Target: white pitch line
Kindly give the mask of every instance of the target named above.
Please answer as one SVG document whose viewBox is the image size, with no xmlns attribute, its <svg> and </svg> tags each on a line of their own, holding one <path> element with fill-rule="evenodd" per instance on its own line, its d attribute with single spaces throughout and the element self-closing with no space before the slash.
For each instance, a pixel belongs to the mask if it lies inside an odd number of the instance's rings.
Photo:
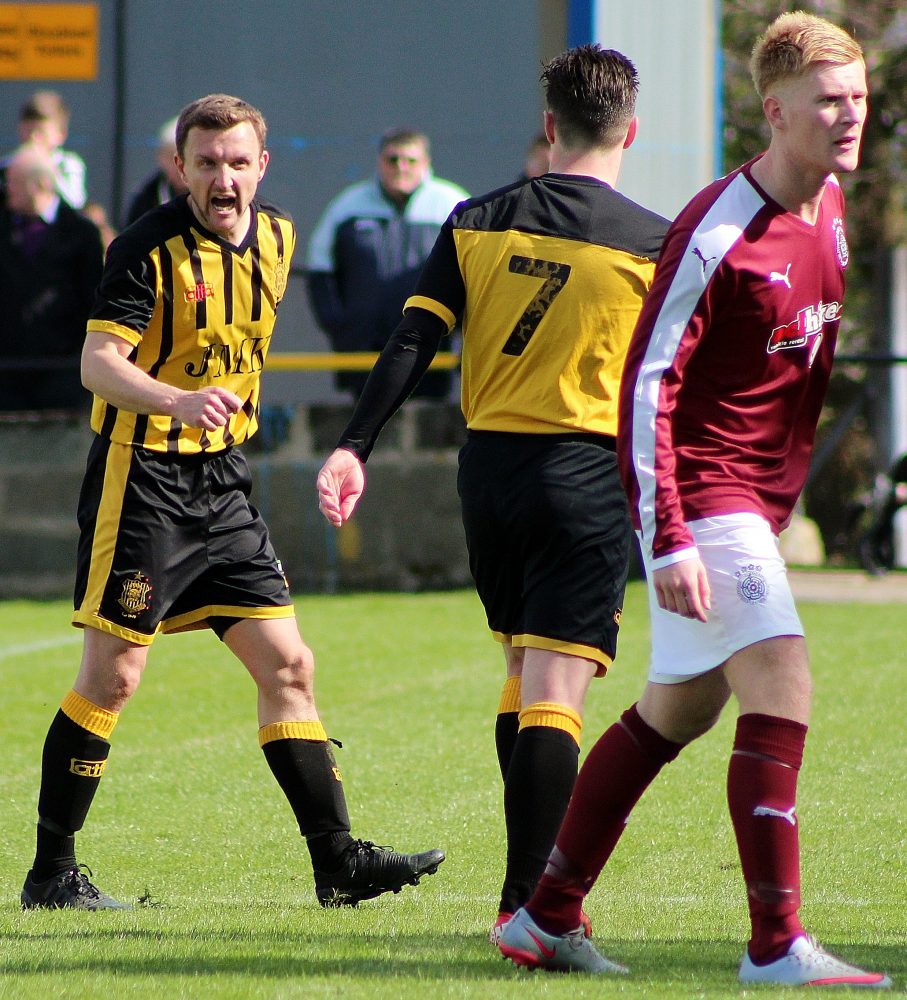
<svg viewBox="0 0 907 1000">
<path fill-rule="evenodd" d="M 32 653 L 79 643 L 82 638 L 80 634 L 72 634 L 49 639 L 15 645 L 0 647 L 0 660 Z"/>
</svg>

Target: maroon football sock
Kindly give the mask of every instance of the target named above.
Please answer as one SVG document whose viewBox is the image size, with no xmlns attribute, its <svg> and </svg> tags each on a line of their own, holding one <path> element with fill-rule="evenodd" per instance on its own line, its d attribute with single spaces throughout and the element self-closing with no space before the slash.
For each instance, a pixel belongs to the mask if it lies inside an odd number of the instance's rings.
<svg viewBox="0 0 907 1000">
<path fill-rule="evenodd" d="M 683 745 L 665 739 L 643 721 L 634 704 L 603 734 L 589 753 L 580 771 L 569 807 L 557 838 L 553 862 L 540 880 L 527 908 L 540 927 L 549 933 L 564 934 L 580 926 L 583 899 L 595 882 L 622 834 L 631 810 L 663 766 L 677 756 Z"/>
<path fill-rule="evenodd" d="M 798 916 L 800 903 L 799 830 L 795 809 L 797 782 L 807 730 L 805 725 L 786 719 L 759 714 L 746 714 L 739 718 L 728 772 L 727 795 L 747 890 L 752 932 L 748 953 L 756 964 L 765 964 L 785 954 L 793 938 L 804 932 Z"/>
</svg>

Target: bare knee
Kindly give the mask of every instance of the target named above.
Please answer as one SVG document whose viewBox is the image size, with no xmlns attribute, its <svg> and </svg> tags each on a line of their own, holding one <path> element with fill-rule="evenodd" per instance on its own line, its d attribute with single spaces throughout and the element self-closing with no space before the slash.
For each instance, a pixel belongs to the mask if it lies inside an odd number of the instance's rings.
<svg viewBox="0 0 907 1000">
<path fill-rule="evenodd" d="M 638 711 L 643 720 L 664 738 L 677 743 L 686 744 L 705 734 L 716 724 L 730 696 L 730 690 L 719 669 L 682 683 L 670 685 L 648 683 L 638 704 Z"/>
<path fill-rule="evenodd" d="M 250 665 L 250 671 L 260 690 L 271 694 L 281 694 L 284 698 L 313 700 L 315 662 L 313 652 L 302 642 L 297 647 L 263 663 Z"/>
<path fill-rule="evenodd" d="M 741 714 L 755 713 L 787 718 L 806 724 L 809 718 L 812 696 L 812 681 L 805 641 L 799 637 L 780 637 L 754 644 L 735 654 L 725 666 L 725 672 L 739 704 Z"/>
<path fill-rule="evenodd" d="M 296 651 L 294 655 L 288 659 L 282 673 L 285 678 L 284 685 L 302 693 L 309 693 L 313 690 L 315 665 L 314 656 L 308 646 L 302 644 L 300 649 Z"/>
<path fill-rule="evenodd" d="M 676 735 L 671 738 L 680 743 L 689 743 L 707 733 L 718 722 L 723 706 L 713 707 L 709 710 L 680 720 L 675 720 Z"/>
<path fill-rule="evenodd" d="M 142 676 L 142 669 L 133 663 L 125 663 L 117 669 L 114 675 L 111 694 L 113 698 L 124 706 L 137 690 Z"/>
<path fill-rule="evenodd" d="M 123 643 L 116 649 L 109 643 L 86 641 L 82 661 L 74 687 L 77 692 L 94 704 L 111 712 L 120 712 L 138 688 L 147 658 L 147 647 Z"/>
<path fill-rule="evenodd" d="M 682 715 L 649 713 L 647 718 L 646 706 L 641 701 L 638 709 L 643 720 L 664 738 L 676 743 L 687 744 L 697 739 L 709 731 L 717 722 L 721 714 L 721 708 L 713 708 L 704 712 L 687 711 Z"/>
</svg>

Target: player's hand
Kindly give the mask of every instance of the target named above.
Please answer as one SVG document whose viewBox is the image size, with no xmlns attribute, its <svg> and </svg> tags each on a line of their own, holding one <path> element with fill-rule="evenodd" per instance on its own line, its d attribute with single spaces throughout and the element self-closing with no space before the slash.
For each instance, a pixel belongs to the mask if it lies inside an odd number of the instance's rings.
<svg viewBox="0 0 907 1000">
<path fill-rule="evenodd" d="M 177 401 L 172 415 L 188 426 L 203 428 L 207 430 L 214 430 L 227 424 L 232 414 L 236 413 L 242 406 L 242 400 L 232 392 L 220 387 L 212 386 L 199 390 L 185 393 Z"/>
<path fill-rule="evenodd" d="M 365 488 L 365 472 L 363 463 L 351 451 L 344 449 L 336 449 L 328 458 L 317 475 L 316 484 L 319 502 L 319 508 L 326 519 L 335 527 L 339 527 L 351 517 Z"/>
<path fill-rule="evenodd" d="M 656 570 L 653 574 L 653 583 L 658 603 L 661 608 L 684 617 L 707 622 L 707 613 L 711 608 L 710 588 L 705 568 L 699 557 L 681 561 Z"/>
</svg>

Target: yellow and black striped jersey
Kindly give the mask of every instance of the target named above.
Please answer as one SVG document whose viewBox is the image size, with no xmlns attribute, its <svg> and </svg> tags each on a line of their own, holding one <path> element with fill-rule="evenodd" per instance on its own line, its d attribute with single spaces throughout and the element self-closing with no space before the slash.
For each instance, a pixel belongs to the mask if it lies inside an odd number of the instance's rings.
<svg viewBox="0 0 907 1000">
<path fill-rule="evenodd" d="M 117 335 L 134 346 L 130 358 L 143 372 L 164 383 L 192 391 L 216 384 L 240 396 L 244 404 L 223 428 L 213 431 L 185 426 L 170 416 L 137 414 L 118 408 L 95 395 L 91 419 L 92 429 L 113 441 L 162 452 L 184 453 L 215 452 L 244 441 L 257 431 L 261 372 L 264 366 L 280 301 L 284 293 L 296 239 L 295 227 L 288 214 L 264 202 L 253 201 L 250 231 L 240 246 L 234 246 L 201 227 L 184 196 L 151 211 L 123 232 L 111 245 L 87 330 Z"/>
<path fill-rule="evenodd" d="M 644 296 L 652 282 L 655 262 L 669 223 L 596 179 L 577 175 L 549 174 L 461 203 L 446 221 L 407 307 L 429 310 L 452 328 L 458 318 L 463 319 L 462 406 L 469 429 L 530 433 L 586 432 L 616 435 L 619 383 L 627 348 Z"/>
</svg>

